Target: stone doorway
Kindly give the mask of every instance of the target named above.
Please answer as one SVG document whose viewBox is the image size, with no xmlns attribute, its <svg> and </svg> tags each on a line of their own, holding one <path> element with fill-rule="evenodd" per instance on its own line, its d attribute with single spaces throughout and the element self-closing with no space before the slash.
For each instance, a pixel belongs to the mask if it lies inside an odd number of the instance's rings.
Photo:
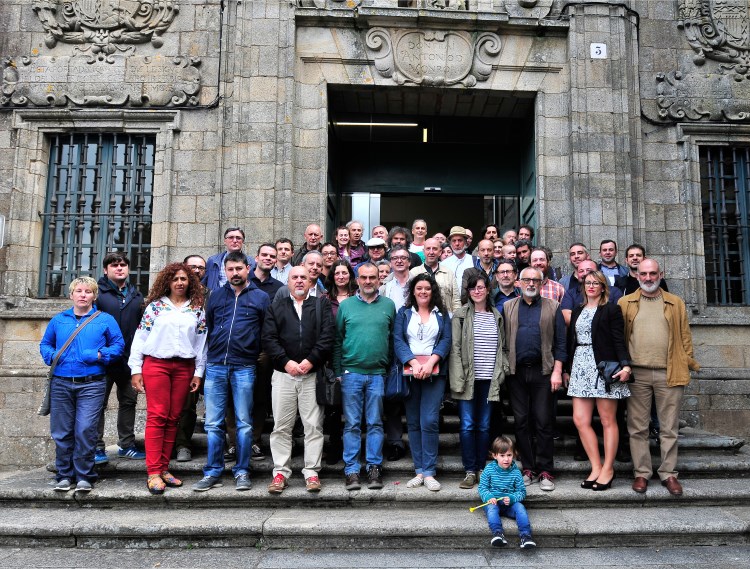
<svg viewBox="0 0 750 569">
<path fill-rule="evenodd" d="M 493 91 L 445 89 L 419 87 L 329 86 L 328 172 L 329 230 L 351 218 L 362 219 L 367 230 L 376 224 L 409 226 L 414 218 L 426 218 L 430 232 L 445 231 L 452 225 L 462 224 L 476 231 L 486 223 L 496 223 L 504 227 L 517 227 L 519 223 L 535 223 L 536 200 L 533 98 L 515 98 Z"/>
</svg>

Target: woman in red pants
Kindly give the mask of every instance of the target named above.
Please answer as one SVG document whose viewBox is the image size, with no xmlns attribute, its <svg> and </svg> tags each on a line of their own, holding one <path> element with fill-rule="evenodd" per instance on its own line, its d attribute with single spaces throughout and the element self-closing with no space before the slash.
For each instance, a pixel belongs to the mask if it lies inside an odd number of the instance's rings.
<svg viewBox="0 0 750 569">
<path fill-rule="evenodd" d="M 205 367 L 204 345 L 206 338 L 206 324 L 203 306 L 204 297 L 203 288 L 196 275 L 184 263 L 173 263 L 166 266 L 158 275 L 146 300 L 147 306 L 134 338 L 128 363 L 132 373 L 131 383 L 136 392 L 146 392 L 147 412 L 145 434 L 145 445 L 148 489 L 153 494 L 162 494 L 167 486 L 176 487 L 183 483 L 167 470 L 174 445 L 180 414 L 189 391 L 197 392 Z"/>
</svg>

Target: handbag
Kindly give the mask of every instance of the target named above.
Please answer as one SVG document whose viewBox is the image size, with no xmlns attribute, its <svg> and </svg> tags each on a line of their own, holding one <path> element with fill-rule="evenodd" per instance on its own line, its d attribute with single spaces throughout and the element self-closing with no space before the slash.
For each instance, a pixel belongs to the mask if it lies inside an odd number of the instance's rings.
<svg viewBox="0 0 750 569">
<path fill-rule="evenodd" d="M 621 382 L 613 376 L 622 370 L 621 362 L 604 360 L 598 363 L 597 366 L 598 374 L 597 385 L 600 378 L 604 383 L 605 392 L 610 393 L 611 386 Z M 634 381 L 632 374 L 631 374 L 626 383 L 630 383 Z"/>
<path fill-rule="evenodd" d="M 413 376 L 413 370 L 411 364 L 408 363 L 403 366 L 402 372 L 404 376 Z M 419 364 L 423 365 L 432 356 L 420 355 L 414 357 L 418 362 Z M 440 372 L 440 366 L 437 362 L 433 368 L 433 375 L 438 375 Z"/>
<path fill-rule="evenodd" d="M 47 381 L 44 392 L 42 401 L 36 413 L 41 416 L 48 416 L 50 412 L 51 402 L 51 382 L 54 375 L 55 368 L 61 356 L 70 345 L 79 332 L 83 330 L 89 323 L 102 312 L 98 309 L 78 327 L 74 331 L 58 352 L 53 359 L 47 375 Z"/>
<path fill-rule="evenodd" d="M 397 359 L 393 356 L 392 361 L 385 378 L 384 396 L 387 401 L 402 401 L 408 397 L 410 393 L 410 386 L 403 373 L 403 368 Z"/>
<path fill-rule="evenodd" d="M 316 400 L 317 404 L 323 406 L 327 405 L 332 406 L 337 405 L 341 405 L 341 382 L 337 380 L 333 371 L 324 362 L 316 372 Z M 317 328 L 319 332 L 321 327 L 320 302 L 320 297 L 316 297 L 315 308 Z"/>
</svg>

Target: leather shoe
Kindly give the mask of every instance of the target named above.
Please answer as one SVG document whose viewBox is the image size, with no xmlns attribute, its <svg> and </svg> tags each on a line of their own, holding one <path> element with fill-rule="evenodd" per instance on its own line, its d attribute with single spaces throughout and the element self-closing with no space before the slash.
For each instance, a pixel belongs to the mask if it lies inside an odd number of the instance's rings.
<svg viewBox="0 0 750 569">
<path fill-rule="evenodd" d="M 663 486 L 665 486 L 671 495 L 676 496 L 680 496 L 684 493 L 681 485 L 675 476 L 670 477 L 661 482 Z"/>
<path fill-rule="evenodd" d="M 638 493 L 645 493 L 647 490 L 649 482 L 646 478 L 642 477 L 636 477 L 632 485 L 633 490 Z"/>
</svg>

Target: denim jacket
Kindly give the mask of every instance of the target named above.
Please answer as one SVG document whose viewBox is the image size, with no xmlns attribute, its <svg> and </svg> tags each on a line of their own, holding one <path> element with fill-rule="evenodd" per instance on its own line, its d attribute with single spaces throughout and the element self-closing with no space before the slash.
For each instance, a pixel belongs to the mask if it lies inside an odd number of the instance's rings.
<svg viewBox="0 0 750 569">
<path fill-rule="evenodd" d="M 405 364 L 415 357 L 410 348 L 407 335 L 407 331 L 413 312 L 411 308 L 404 306 L 398 311 L 394 325 L 394 350 L 396 358 L 403 364 Z M 439 332 L 433 348 L 433 354 L 437 354 L 440 358 L 441 362 L 440 371 L 436 376 L 443 377 L 447 375 L 447 367 L 445 363 L 450 353 L 451 343 L 451 320 L 438 311 L 437 317 Z"/>
</svg>

